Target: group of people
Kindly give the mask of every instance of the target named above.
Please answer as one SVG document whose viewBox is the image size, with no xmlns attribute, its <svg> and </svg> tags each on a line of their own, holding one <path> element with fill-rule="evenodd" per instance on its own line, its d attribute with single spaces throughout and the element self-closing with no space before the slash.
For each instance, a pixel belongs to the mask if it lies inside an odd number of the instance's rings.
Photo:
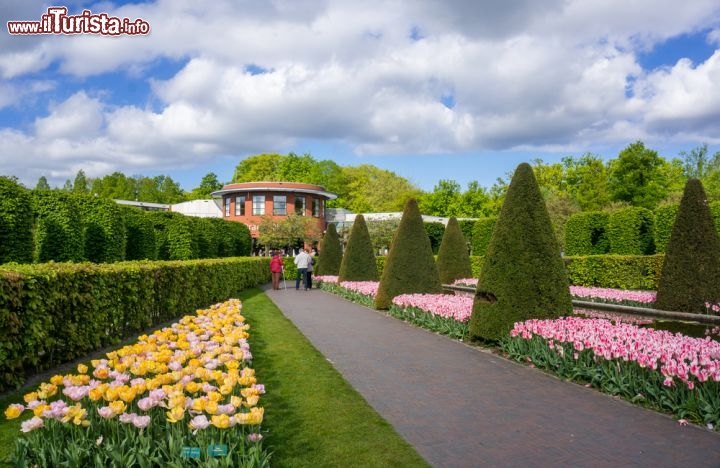
<svg viewBox="0 0 720 468">
<path fill-rule="evenodd" d="M 294 262 L 297 268 L 296 285 L 296 290 L 300 290 L 300 284 L 301 280 L 306 291 L 312 288 L 312 276 L 314 260 L 308 248 L 304 248 L 294 257 Z M 270 268 L 272 279 L 272 286 L 274 290 L 279 290 L 280 277 L 283 271 L 283 261 L 280 251 L 272 251 L 271 256 Z"/>
</svg>

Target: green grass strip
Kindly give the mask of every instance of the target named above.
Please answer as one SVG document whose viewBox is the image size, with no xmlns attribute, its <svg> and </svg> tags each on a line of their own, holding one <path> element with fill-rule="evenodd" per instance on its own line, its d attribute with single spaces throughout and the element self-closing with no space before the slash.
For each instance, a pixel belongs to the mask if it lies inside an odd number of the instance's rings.
<svg viewBox="0 0 720 468">
<path fill-rule="evenodd" d="M 271 462 L 272 467 L 401 466 L 429 466 L 417 453 L 348 383 L 277 308 L 266 295 L 257 289 L 250 289 L 240 295 L 243 305 L 243 314 L 250 325 L 250 344 L 258 382 L 266 385 L 267 392 L 260 400 L 265 409 L 265 418 L 262 426 L 269 431 L 264 442 L 272 453 Z"/>
</svg>

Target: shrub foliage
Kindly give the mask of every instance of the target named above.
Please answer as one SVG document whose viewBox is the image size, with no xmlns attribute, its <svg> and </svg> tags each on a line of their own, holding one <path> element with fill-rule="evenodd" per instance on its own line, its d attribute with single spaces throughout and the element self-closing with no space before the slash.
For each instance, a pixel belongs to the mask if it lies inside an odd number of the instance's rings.
<svg viewBox="0 0 720 468">
<path fill-rule="evenodd" d="M 432 250 L 416 200 L 411 198 L 406 203 L 400 225 L 391 246 L 382 275 L 375 300 L 375 305 L 377 309 L 385 310 L 389 308 L 394 297 L 401 294 L 414 293 L 442 293 L 442 287 L 433 255 Z"/>
<path fill-rule="evenodd" d="M 651 210 L 640 207 L 626 207 L 615 212 L 610 215 L 608 230 L 608 237 L 610 244 L 610 253 L 624 255 L 650 255 L 655 253 L 654 242 L 654 216 Z"/>
<path fill-rule="evenodd" d="M 31 199 L 29 191 L 11 178 L 0 176 L 0 264 L 8 262 L 28 263 L 32 261 L 33 255 L 33 216 Z"/>
<path fill-rule="evenodd" d="M 677 215 L 679 207 L 679 204 L 667 204 L 659 207 L 654 210 L 655 219 L 654 224 L 655 228 L 654 233 L 655 248 L 657 253 L 661 253 L 666 251 Z"/>
<path fill-rule="evenodd" d="M 471 265 L 466 242 L 457 219 L 453 217 L 449 219 L 439 250 L 437 261 L 437 265 L 439 277 L 442 284 L 452 284 L 456 279 L 472 277 Z"/>
<path fill-rule="evenodd" d="M 32 190 L 33 207 L 36 215 L 34 242 L 35 248 L 33 261 L 41 263 L 50 261 L 63 262 L 79 262 L 84 260 L 84 232 L 82 220 L 75 198 L 66 192 L 54 190 Z"/>
<path fill-rule="evenodd" d="M 357 215 L 353 224 L 342 260 L 339 272 L 339 281 L 377 281 L 378 275 L 373 248 L 366 222 L 362 215 Z"/>
<path fill-rule="evenodd" d="M 470 337 L 490 341 L 496 341 L 506 336 L 515 322 L 536 318 L 553 318 L 572 313 L 572 306 L 567 275 L 546 207 L 530 164 L 522 163 L 515 171 L 493 233 L 481 271 L 469 327 Z"/>
<path fill-rule="evenodd" d="M 608 253 L 609 249 L 609 243 L 607 232 L 610 214 L 605 212 L 582 212 L 571 215 L 566 222 L 565 235 L 565 255 L 596 255 Z"/>
<path fill-rule="evenodd" d="M 660 279 L 655 307 L 661 310 L 669 310 L 694 313 L 706 312 L 705 301 L 716 303 L 720 300 L 720 240 L 716 231 L 702 184 L 698 179 L 689 179 L 685 188 L 667 249 Z"/>
<path fill-rule="evenodd" d="M 495 217 L 480 218 L 474 223 L 472 234 L 472 254 L 476 256 L 484 256 L 488 248 L 493 232 L 497 218 Z"/>
<path fill-rule="evenodd" d="M 153 260 L 157 258 L 155 231 L 150 217 L 144 212 L 138 208 L 129 206 L 122 206 L 121 209 L 126 230 L 126 244 L 125 260 Z"/>
<path fill-rule="evenodd" d="M 329 224 L 325 234 L 319 245 L 319 254 L 317 270 L 317 274 L 322 275 L 327 275 L 338 276 L 342 260 L 342 248 L 336 228 L 334 224 Z"/>
</svg>

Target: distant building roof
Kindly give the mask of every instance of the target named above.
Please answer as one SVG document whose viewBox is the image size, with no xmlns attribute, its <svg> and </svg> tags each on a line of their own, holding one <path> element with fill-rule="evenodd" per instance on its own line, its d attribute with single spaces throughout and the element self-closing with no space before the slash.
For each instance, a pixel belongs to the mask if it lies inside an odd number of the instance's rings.
<svg viewBox="0 0 720 468">
<path fill-rule="evenodd" d="M 282 192 L 305 193 L 319 195 L 331 200 L 336 199 L 338 195 L 326 191 L 324 187 L 318 185 L 292 182 L 280 182 L 264 181 L 262 182 L 250 182 L 227 184 L 221 189 L 210 194 L 215 198 L 219 198 L 227 194 L 245 191 L 267 191 Z"/>
<path fill-rule="evenodd" d="M 151 210 L 170 211 L 172 205 L 168 204 L 135 201 L 129 200 L 125 200 L 115 199 L 114 201 L 119 204 L 133 206 L 141 208 L 147 210 Z"/>
<path fill-rule="evenodd" d="M 204 217 L 215 217 L 219 218 L 222 217 L 222 212 L 221 208 L 216 200 L 202 199 L 197 200 L 192 200 L 171 205 L 171 211 L 180 213 L 187 216 Z"/>
</svg>

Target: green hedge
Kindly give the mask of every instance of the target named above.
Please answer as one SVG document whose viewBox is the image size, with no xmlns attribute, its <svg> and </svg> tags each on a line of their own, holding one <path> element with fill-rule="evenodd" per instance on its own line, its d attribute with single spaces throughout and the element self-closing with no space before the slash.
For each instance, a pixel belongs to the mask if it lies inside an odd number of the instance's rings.
<svg viewBox="0 0 720 468">
<path fill-rule="evenodd" d="M 64 262 L 68 261 L 79 262 L 84 260 L 84 233 L 82 217 L 76 202 L 77 199 L 66 192 L 55 190 L 32 190 L 33 207 L 36 217 L 34 237 L 34 261 L 38 263 L 44 263 L 49 261 Z"/>
<path fill-rule="evenodd" d="M 668 204 L 656 208 L 654 212 L 655 218 L 654 222 L 655 224 L 654 233 L 655 248 L 657 253 L 661 253 L 665 252 L 670 239 L 679 208 L 679 204 Z"/>
<path fill-rule="evenodd" d="M 495 217 L 488 217 L 477 220 L 474 225 L 471 244 L 472 248 L 472 254 L 476 256 L 484 256 L 486 252 L 491 239 L 493 231 L 497 218 Z"/>
<path fill-rule="evenodd" d="M 33 226 L 34 222 L 30 192 L 11 178 L 0 176 L 0 264 L 8 262 L 29 263 L 33 261 Z"/>
<path fill-rule="evenodd" d="M 664 259 L 663 253 L 649 256 L 637 255 L 608 255 L 576 256 L 564 258 L 571 285 L 624 289 L 656 290 L 658 285 Z"/>
<path fill-rule="evenodd" d="M 609 253 L 621 255 L 650 255 L 655 253 L 654 240 L 654 217 L 653 212 L 645 208 L 637 207 L 628 207 L 617 210 L 611 214 L 608 226 L 608 237 L 610 244 L 610 249 Z"/>
<path fill-rule="evenodd" d="M 86 260 L 96 263 L 110 263 L 124 260 L 126 236 L 122 215 L 119 205 L 112 200 L 84 194 L 74 194 L 73 196 L 80 212 L 83 226 L 84 250 L 84 256 Z"/>
<path fill-rule="evenodd" d="M 142 210 L 138 208 L 129 206 L 120 206 L 126 230 L 126 244 L 125 260 L 153 260 L 157 259 L 157 247 L 155 230 L 151 218 Z"/>
<path fill-rule="evenodd" d="M 565 255 L 596 255 L 608 253 L 610 246 L 607 231 L 610 217 L 609 213 L 603 212 L 582 212 L 571 215 L 567 220 L 565 230 Z"/>
<path fill-rule="evenodd" d="M 244 289 L 269 281 L 269 257 L 255 257 L 174 262 L 121 262 L 110 264 L 88 264 L 53 263 L 32 265 L 7 265 L 0 268 L 0 328 L 5 332 L 0 335 L 0 390 L 21 385 L 26 375 L 74 359 L 99 348 L 117 343 L 123 338 L 134 336 L 140 330 L 163 323 L 233 296 Z"/>
<path fill-rule="evenodd" d="M 435 255 L 438 253 L 440 245 L 441 245 L 445 230 L 445 224 L 438 222 L 423 222 L 423 225 L 425 232 L 429 238 L 432 251 Z"/>
</svg>

